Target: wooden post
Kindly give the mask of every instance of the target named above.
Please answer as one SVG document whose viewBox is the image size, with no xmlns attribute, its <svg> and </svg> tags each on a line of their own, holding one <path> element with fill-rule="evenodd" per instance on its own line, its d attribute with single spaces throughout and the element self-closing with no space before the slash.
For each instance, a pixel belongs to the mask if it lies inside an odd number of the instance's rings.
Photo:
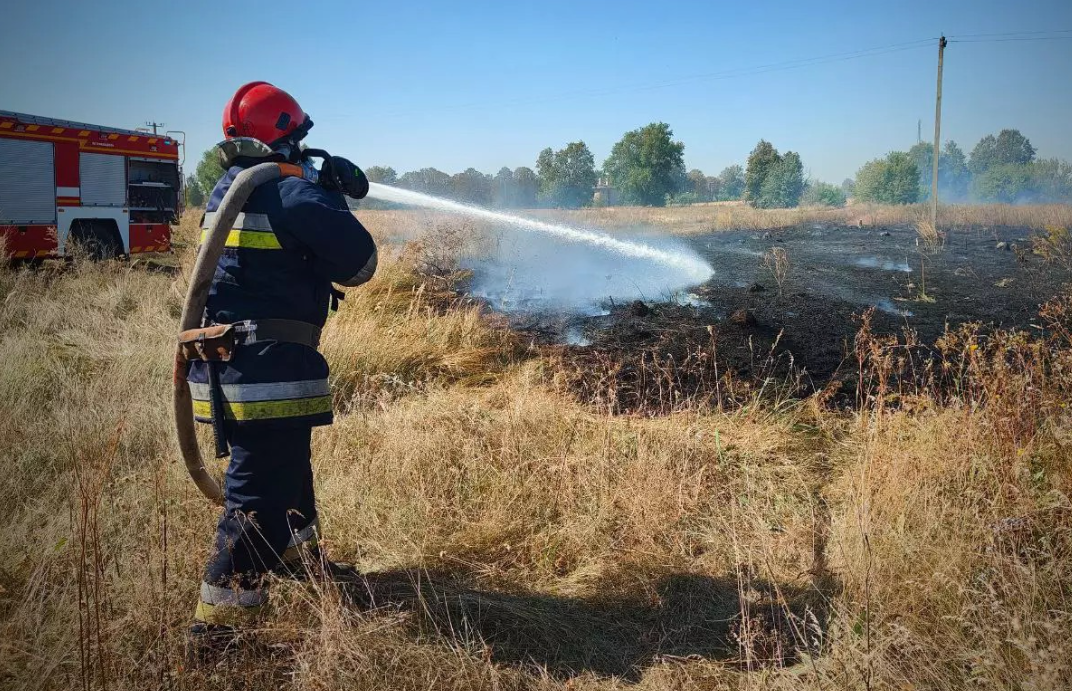
<svg viewBox="0 0 1072 691">
<path fill-rule="evenodd" d="M 944 50 L 947 44 L 946 38 L 942 35 L 939 40 L 935 120 L 934 139 L 932 157 L 933 161 L 932 170 L 932 199 L 931 220 L 935 230 L 937 230 L 939 162 L 940 154 L 940 136 L 942 93 L 943 62 Z"/>
</svg>

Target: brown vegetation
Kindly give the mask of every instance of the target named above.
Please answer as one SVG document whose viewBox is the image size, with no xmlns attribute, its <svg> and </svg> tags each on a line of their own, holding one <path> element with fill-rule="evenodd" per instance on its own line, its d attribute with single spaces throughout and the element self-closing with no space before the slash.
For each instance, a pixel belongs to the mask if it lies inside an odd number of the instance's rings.
<svg viewBox="0 0 1072 691">
<path fill-rule="evenodd" d="M 763 230 L 792 227 L 812 223 L 865 226 L 911 225 L 929 213 L 929 206 L 923 204 L 896 206 L 855 203 L 842 208 L 806 207 L 791 209 L 755 209 L 742 202 L 721 202 L 669 208 L 639 207 L 613 207 L 572 211 L 549 211 L 533 212 L 544 216 L 606 228 L 652 227 L 685 234 L 731 229 Z M 1048 226 L 1072 227 L 1072 205 L 1032 205 L 1018 206 L 990 204 L 986 205 L 950 205 L 940 207 L 938 227 L 944 231 L 959 229 L 1004 226 L 1041 230 Z"/>
<path fill-rule="evenodd" d="M 186 478 L 169 428 L 171 348 L 184 282 L 163 263 L 75 263 L 0 269 L 0 501 L 8 509 L 0 546 L 0 685 L 6 688 L 488 689 L 557 688 L 1059 688 L 1072 674 L 1072 472 L 1068 460 L 1072 444 L 1072 301 L 1055 299 L 1041 316 L 1048 336 L 982 335 L 968 328 L 947 334 L 939 360 L 919 366 L 903 339 L 877 337 L 864 328 L 856 342 L 861 396 L 852 411 L 830 410 L 822 394 L 798 401 L 754 391 L 729 406 L 675 399 L 656 416 L 609 414 L 556 385 L 556 357 L 528 348 L 439 278 L 414 271 L 442 253 L 435 240 L 452 234 L 436 219 L 422 244 L 384 258 L 378 278 L 350 294 L 326 329 L 323 348 L 332 365 L 339 420 L 313 436 L 318 489 L 328 548 L 371 574 L 352 599 L 328 584 L 281 584 L 273 593 L 274 615 L 214 668 L 184 668 L 184 635 L 216 516 Z M 580 212 L 623 224 L 668 222 L 685 232 L 702 222 L 692 209 Z M 985 207 L 963 223 L 1006 217 L 1033 228 L 1045 215 L 1067 225 L 1070 210 Z M 382 212 L 366 216 L 379 237 L 413 236 L 419 215 Z M 709 224 L 744 218 L 773 225 L 774 217 L 735 207 Z M 809 213 L 854 214 L 854 209 L 786 212 L 798 223 Z M 192 254 L 188 245 L 177 258 L 188 269 Z M 193 240 L 192 223 L 185 221 L 181 239 Z M 875 208 L 870 217 L 904 213 Z M 371 610 L 347 603 L 371 599 Z"/>
<path fill-rule="evenodd" d="M 1032 242 L 1035 253 L 1041 256 L 1047 261 L 1062 265 L 1066 268 L 1072 269 L 1072 225 L 1063 226 L 1053 225 L 1047 225 L 1042 231 L 1032 236 Z"/>
</svg>

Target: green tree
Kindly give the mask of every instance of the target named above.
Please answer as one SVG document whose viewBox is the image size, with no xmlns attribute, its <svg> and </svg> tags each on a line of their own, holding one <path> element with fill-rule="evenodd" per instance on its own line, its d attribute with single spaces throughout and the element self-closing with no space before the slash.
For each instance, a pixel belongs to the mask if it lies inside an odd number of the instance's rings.
<svg viewBox="0 0 1072 691">
<path fill-rule="evenodd" d="M 620 193 L 622 201 L 628 204 L 663 206 L 668 197 L 683 189 L 686 176 L 683 159 L 684 143 L 673 141 L 673 133 L 667 123 L 652 123 L 644 127 L 626 133 L 619 142 L 615 144 L 603 167 L 605 173 Z"/>
<path fill-rule="evenodd" d="M 1031 185 L 1033 193 L 1033 200 L 1042 203 L 1072 203 L 1072 163 L 1053 158 L 1032 161 L 1031 167 Z"/>
<path fill-rule="evenodd" d="M 454 199 L 467 203 L 486 206 L 491 204 L 493 192 L 492 178 L 471 167 L 451 177 L 452 195 Z"/>
<path fill-rule="evenodd" d="M 719 194 L 718 198 L 721 200 L 735 200 L 740 199 L 745 187 L 745 177 L 743 168 L 739 165 L 734 164 L 727 167 L 718 175 L 719 185 Z"/>
<path fill-rule="evenodd" d="M 451 177 L 447 174 L 434 168 L 425 168 L 418 171 L 411 171 L 404 174 L 398 179 L 398 186 L 411 190 L 435 196 L 449 197 L 453 191 Z"/>
<path fill-rule="evenodd" d="M 1008 203 L 1030 201 L 1033 193 L 1032 184 L 1032 166 L 1019 163 L 1010 162 L 991 166 L 973 177 L 972 186 L 973 196 L 981 201 Z"/>
<path fill-rule="evenodd" d="M 537 204 L 537 196 L 539 192 L 539 180 L 535 172 L 530 168 L 522 166 L 517 168 L 513 171 L 513 175 L 515 194 L 515 206 L 518 208 L 534 208 Z"/>
<path fill-rule="evenodd" d="M 973 175 L 982 175 L 992 168 L 1009 164 L 1015 164 L 1026 165 L 1034 159 L 1036 151 L 1028 139 L 1017 130 L 1013 129 L 1004 129 L 996 136 L 988 135 L 979 141 L 972 151 L 968 166 Z"/>
<path fill-rule="evenodd" d="M 559 176 L 558 172 L 556 169 L 555 152 L 551 147 L 547 147 L 539 153 L 536 163 L 536 172 L 540 183 L 539 194 L 542 199 L 549 198 Z"/>
<path fill-rule="evenodd" d="M 492 193 L 493 205 L 498 208 L 512 208 L 516 206 L 516 190 L 513 172 L 509 167 L 503 166 L 495 176 L 492 182 Z"/>
<path fill-rule="evenodd" d="M 928 199 L 930 195 L 933 160 L 933 144 L 926 142 L 919 142 L 911 147 L 907 153 L 917 167 L 918 173 L 919 200 Z"/>
<path fill-rule="evenodd" d="M 858 172 L 855 179 L 855 196 L 858 200 L 890 204 L 907 204 L 917 202 L 919 195 L 919 173 L 916 165 L 907 152 L 891 152 L 885 158 L 872 160 L 865 164 Z"/>
<path fill-rule="evenodd" d="M 186 197 L 186 204 L 190 207 L 204 207 L 206 200 L 206 196 L 202 190 L 199 183 L 194 175 L 190 175 L 185 179 Z"/>
<path fill-rule="evenodd" d="M 801 199 L 802 203 L 808 205 L 834 207 L 844 207 L 847 201 L 846 194 L 841 188 L 831 184 L 819 181 L 814 181 L 807 184 Z"/>
<path fill-rule="evenodd" d="M 759 199 L 753 201 L 753 206 L 764 208 L 792 208 L 798 205 L 804 188 L 803 169 L 801 159 L 797 153 L 789 151 L 774 165 L 767 172 L 760 191 Z"/>
<path fill-rule="evenodd" d="M 841 185 L 841 189 L 846 197 L 851 197 L 855 195 L 855 188 L 856 184 L 854 178 L 846 178 Z"/>
<path fill-rule="evenodd" d="M 762 188 L 769 173 L 781 161 L 781 157 L 773 145 L 765 140 L 760 140 L 749 156 L 747 163 L 745 175 L 744 199 L 754 206 L 758 206 L 761 198 Z"/>
<path fill-rule="evenodd" d="M 948 140 L 942 150 L 939 162 L 939 194 L 945 197 L 950 201 L 962 201 L 967 198 L 971 175 L 964 152 L 953 140 Z"/>
<path fill-rule="evenodd" d="M 398 181 L 398 177 L 396 172 L 392 167 L 372 166 L 364 171 L 369 181 L 387 185 L 395 185 Z"/>
<path fill-rule="evenodd" d="M 540 185 L 540 199 L 545 204 L 556 207 L 577 208 L 590 203 L 593 194 L 596 178 L 593 155 L 583 141 L 569 143 L 564 149 L 555 152 L 550 147 L 542 151 L 537 160 L 537 169 Z"/>
<path fill-rule="evenodd" d="M 942 150 L 939 159 L 939 195 L 947 201 L 966 199 L 970 177 L 963 150 L 953 141 L 948 140 Z M 933 170 L 933 144 L 923 142 L 915 144 L 907 153 L 917 167 L 919 175 L 919 201 L 930 199 L 931 194 Z"/>
<path fill-rule="evenodd" d="M 225 172 L 219 162 L 218 150 L 214 147 L 204 152 L 196 167 L 194 176 L 196 179 L 196 183 L 205 199 L 209 198 L 217 183 Z"/>
<path fill-rule="evenodd" d="M 1033 160 L 1029 163 L 1007 163 L 993 166 L 981 174 L 972 178 L 972 197 L 979 201 L 1003 203 L 1072 203 L 1072 164 L 1058 159 Z"/>
</svg>

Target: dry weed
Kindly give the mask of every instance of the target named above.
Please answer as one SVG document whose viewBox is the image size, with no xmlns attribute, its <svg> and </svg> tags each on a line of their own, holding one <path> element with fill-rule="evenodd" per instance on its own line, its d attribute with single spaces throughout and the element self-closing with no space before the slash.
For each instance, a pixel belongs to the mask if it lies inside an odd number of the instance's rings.
<svg viewBox="0 0 1072 691">
<path fill-rule="evenodd" d="M 780 296 L 787 278 L 791 267 L 788 253 L 783 247 L 772 247 L 763 255 L 762 262 L 763 267 L 770 272 L 778 287 L 778 292 Z"/>
<path fill-rule="evenodd" d="M 934 254 L 941 251 L 945 242 L 945 234 L 938 229 L 934 222 L 924 215 L 920 215 L 917 219 L 915 223 L 918 238 L 917 243 L 922 251 Z"/>
<path fill-rule="evenodd" d="M 1072 271 L 1072 226 L 1047 225 L 1042 232 L 1037 233 L 1031 238 L 1034 252 L 1049 262 L 1054 262 Z"/>
</svg>

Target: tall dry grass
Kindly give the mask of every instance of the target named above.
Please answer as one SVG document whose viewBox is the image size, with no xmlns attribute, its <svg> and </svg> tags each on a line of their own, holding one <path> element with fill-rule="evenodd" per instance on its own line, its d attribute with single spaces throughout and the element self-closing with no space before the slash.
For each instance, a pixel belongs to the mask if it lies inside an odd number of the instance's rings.
<svg viewBox="0 0 1072 691">
<path fill-rule="evenodd" d="M 577 689 L 583 688 L 1060 688 L 1072 672 L 1072 552 L 1069 451 L 1072 445 L 1067 356 L 1025 340 L 950 340 L 947 370 L 904 387 L 902 344 L 863 336 L 858 349 L 871 392 L 852 413 L 827 410 L 819 398 L 771 407 L 760 402 L 728 413 L 685 407 L 662 417 L 611 416 L 578 403 L 548 383 L 549 359 L 520 345 L 478 308 L 450 294 L 442 279 L 414 273 L 432 248 L 387 253 L 377 280 L 351 294 L 326 328 L 324 350 L 332 364 L 339 420 L 313 436 L 318 489 L 328 547 L 335 558 L 353 560 L 370 576 L 352 592 L 324 584 L 276 584 L 273 616 L 215 666 L 190 669 L 184 664 L 184 635 L 216 515 L 184 476 L 169 425 L 171 343 L 185 286 L 181 275 L 150 264 L 75 264 L 0 269 L 0 494 L 8 522 L 0 537 L 0 680 L 5 688 Z M 370 215 L 369 224 L 380 237 L 407 235 L 415 215 Z M 1067 337 L 1064 307 L 1056 305 L 1049 321 L 1056 338 Z M 372 600 L 373 609 L 353 607 L 352 599 Z M 189 268 L 188 245 L 175 262 Z"/>
<path fill-rule="evenodd" d="M 571 221 L 602 228 L 656 228 L 682 234 L 702 233 L 723 230 L 764 230 L 799 226 L 816 223 L 831 223 L 858 226 L 912 225 L 929 214 L 929 206 L 922 204 L 894 206 L 854 203 L 843 208 L 803 207 L 792 209 L 755 209 L 742 202 L 722 202 L 681 207 L 656 208 L 646 207 L 614 207 L 585 209 L 573 211 L 534 211 L 529 213 L 565 221 Z M 990 204 L 986 205 L 944 205 L 940 207 L 938 229 L 943 231 L 1000 226 L 1041 230 L 1049 226 L 1072 227 L 1072 205 L 1027 205 L 1019 206 Z"/>
</svg>

